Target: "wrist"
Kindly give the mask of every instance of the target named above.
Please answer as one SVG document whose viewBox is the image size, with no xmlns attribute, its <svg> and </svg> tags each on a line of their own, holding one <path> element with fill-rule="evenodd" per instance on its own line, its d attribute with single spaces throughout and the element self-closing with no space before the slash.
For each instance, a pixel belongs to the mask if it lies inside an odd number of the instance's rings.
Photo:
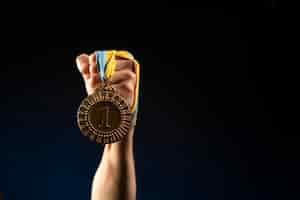
<svg viewBox="0 0 300 200">
<path fill-rule="evenodd" d="M 133 126 L 130 130 L 128 135 L 126 136 L 120 141 L 110 144 L 106 144 L 104 147 L 104 153 L 103 151 L 104 156 L 108 157 L 109 158 L 129 158 L 133 156 L 133 151 L 134 137 L 134 128 Z"/>
</svg>

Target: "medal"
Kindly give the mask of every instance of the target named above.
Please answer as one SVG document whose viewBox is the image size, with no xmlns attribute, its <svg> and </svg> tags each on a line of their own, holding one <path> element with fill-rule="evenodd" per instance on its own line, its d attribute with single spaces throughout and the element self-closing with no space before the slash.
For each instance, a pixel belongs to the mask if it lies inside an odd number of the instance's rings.
<svg viewBox="0 0 300 200">
<path fill-rule="evenodd" d="M 108 79 L 104 75 L 107 70 L 110 70 L 112 76 L 112 69 L 105 69 L 103 55 L 105 55 L 105 50 L 96 54 L 97 65 L 100 73 L 100 77 L 103 83 L 96 89 L 94 93 L 90 95 L 83 99 L 78 109 L 77 116 L 77 123 L 82 134 L 87 137 L 91 140 L 101 144 L 107 144 L 117 142 L 121 140 L 125 136 L 129 133 L 130 127 L 134 124 L 136 112 L 131 112 L 131 108 L 126 101 L 119 93 L 114 87 L 112 87 Z M 112 57 L 110 60 L 112 61 Z"/>
<path fill-rule="evenodd" d="M 119 141 L 128 134 L 132 119 L 132 115 L 130 111 L 129 107 L 126 102 L 116 91 L 113 87 L 109 85 L 97 88 L 95 92 L 84 99 L 80 105 L 78 111 L 78 124 L 81 131 L 83 135 L 88 136 L 92 140 L 94 140 L 98 143 L 104 144 L 113 143 Z"/>
</svg>

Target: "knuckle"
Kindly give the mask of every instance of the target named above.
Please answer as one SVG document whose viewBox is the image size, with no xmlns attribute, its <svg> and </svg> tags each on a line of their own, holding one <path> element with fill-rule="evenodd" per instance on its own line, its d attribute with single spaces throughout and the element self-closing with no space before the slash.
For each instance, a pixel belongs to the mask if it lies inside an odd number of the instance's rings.
<svg viewBox="0 0 300 200">
<path fill-rule="evenodd" d="M 88 65 L 87 60 L 87 56 L 84 54 L 80 54 L 82 55 L 78 55 L 76 58 L 76 63 L 80 71 L 84 70 L 84 68 Z"/>
<path fill-rule="evenodd" d="M 131 82 L 127 81 L 125 82 L 124 82 L 122 86 L 123 90 L 130 94 L 133 92 L 133 84 L 132 86 Z"/>
<path fill-rule="evenodd" d="M 121 70 L 122 69 L 128 69 L 132 70 L 133 66 L 134 63 L 130 60 L 126 59 L 117 59 L 117 69 Z"/>
<path fill-rule="evenodd" d="M 85 53 L 78 55 L 76 58 L 77 61 L 84 61 L 87 56 L 87 54 L 83 54 Z"/>
<path fill-rule="evenodd" d="M 126 74 L 127 79 L 130 80 L 135 80 L 136 78 L 135 72 L 134 74 L 132 71 L 127 71 Z"/>
<path fill-rule="evenodd" d="M 95 52 L 93 53 L 92 53 L 89 55 L 88 56 L 89 62 L 92 63 L 96 62 L 96 56 Z"/>
<path fill-rule="evenodd" d="M 133 63 L 131 60 L 125 60 L 125 65 L 129 67 L 132 67 Z"/>
</svg>

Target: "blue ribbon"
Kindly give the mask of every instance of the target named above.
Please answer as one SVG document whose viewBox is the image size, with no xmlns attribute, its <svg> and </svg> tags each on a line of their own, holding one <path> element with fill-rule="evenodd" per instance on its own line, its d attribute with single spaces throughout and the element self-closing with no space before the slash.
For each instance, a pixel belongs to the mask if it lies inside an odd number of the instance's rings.
<svg viewBox="0 0 300 200">
<path fill-rule="evenodd" d="M 106 80 L 105 74 L 106 68 L 106 59 L 105 50 L 103 51 L 97 51 L 95 52 L 96 56 L 96 66 L 99 73 L 100 80 L 102 81 Z"/>
</svg>

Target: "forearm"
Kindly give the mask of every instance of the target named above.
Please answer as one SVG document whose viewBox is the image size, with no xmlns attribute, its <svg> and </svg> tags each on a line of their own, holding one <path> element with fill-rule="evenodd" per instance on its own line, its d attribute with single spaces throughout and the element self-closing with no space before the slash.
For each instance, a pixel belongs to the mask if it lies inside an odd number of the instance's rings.
<svg viewBox="0 0 300 200">
<path fill-rule="evenodd" d="M 133 134 L 134 128 L 132 128 L 129 135 L 123 140 L 117 143 L 109 144 L 105 145 L 101 161 L 99 166 L 96 172 L 93 180 L 91 200 L 136 200 L 136 184 L 135 169 L 133 149 Z"/>
</svg>

